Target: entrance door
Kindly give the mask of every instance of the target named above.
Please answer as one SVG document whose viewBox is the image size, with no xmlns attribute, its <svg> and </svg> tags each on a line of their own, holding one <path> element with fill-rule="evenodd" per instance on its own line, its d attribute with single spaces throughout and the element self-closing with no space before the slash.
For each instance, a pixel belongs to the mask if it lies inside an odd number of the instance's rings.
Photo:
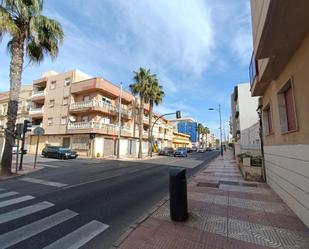
<svg viewBox="0 0 309 249">
<path fill-rule="evenodd" d="M 104 146 L 103 148 L 104 152 L 104 156 L 109 156 L 114 155 L 114 150 L 115 152 L 114 148 L 115 144 L 113 139 L 105 138 L 104 139 Z"/>
<path fill-rule="evenodd" d="M 70 147 L 70 137 L 64 137 L 63 140 L 63 147 L 68 148 Z"/>
</svg>

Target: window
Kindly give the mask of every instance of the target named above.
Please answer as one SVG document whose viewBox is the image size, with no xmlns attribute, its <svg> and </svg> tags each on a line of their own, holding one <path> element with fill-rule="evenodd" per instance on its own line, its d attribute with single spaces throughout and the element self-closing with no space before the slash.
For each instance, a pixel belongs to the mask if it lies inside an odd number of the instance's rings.
<svg viewBox="0 0 309 249">
<path fill-rule="evenodd" d="M 56 81 L 52 81 L 51 84 L 50 89 L 55 89 L 56 87 Z"/>
<path fill-rule="evenodd" d="M 266 135 L 269 135 L 273 133 L 272 120 L 270 104 L 268 104 L 263 110 L 263 117 L 264 131 Z"/>
<path fill-rule="evenodd" d="M 283 133 L 297 130 L 297 120 L 295 108 L 293 89 L 292 84 L 292 80 L 290 79 L 282 88 L 278 93 L 279 114 L 280 118 L 281 132 Z"/>
<path fill-rule="evenodd" d="M 63 100 L 63 105 L 68 105 L 68 100 L 69 98 L 68 97 L 64 97 Z"/>
<path fill-rule="evenodd" d="M 89 117 L 88 116 L 84 116 L 81 118 L 82 122 L 88 122 L 89 121 Z"/>
<path fill-rule="evenodd" d="M 51 100 L 49 100 L 49 106 L 50 108 L 54 107 L 55 103 L 55 100 L 53 99 Z"/>
<path fill-rule="evenodd" d="M 53 118 L 48 118 L 47 126 L 52 126 L 53 122 Z"/>
<path fill-rule="evenodd" d="M 111 100 L 108 98 L 103 96 L 102 98 L 102 102 L 110 105 L 111 104 Z"/>
<path fill-rule="evenodd" d="M 65 78 L 64 85 L 66 86 L 70 86 L 71 82 L 71 78 L 69 77 L 67 78 Z"/>
<path fill-rule="evenodd" d="M 110 118 L 104 117 L 102 117 L 100 121 L 100 123 L 106 124 L 110 124 Z"/>
<path fill-rule="evenodd" d="M 90 101 L 90 96 L 84 96 L 83 99 L 84 102 L 86 102 Z"/>
<path fill-rule="evenodd" d="M 65 125 L 67 122 L 67 117 L 65 116 L 66 117 L 61 117 L 61 125 Z"/>
</svg>

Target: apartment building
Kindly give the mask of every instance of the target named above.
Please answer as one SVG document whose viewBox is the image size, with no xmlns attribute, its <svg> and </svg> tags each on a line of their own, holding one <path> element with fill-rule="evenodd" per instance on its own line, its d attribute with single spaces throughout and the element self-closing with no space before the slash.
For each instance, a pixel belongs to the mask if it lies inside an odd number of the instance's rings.
<svg viewBox="0 0 309 249">
<path fill-rule="evenodd" d="M 251 0 L 253 35 L 253 43 L 254 49 L 249 69 L 252 96 L 261 96 L 260 109 L 263 125 L 263 133 L 266 173 L 267 182 L 294 211 L 309 228 L 309 100 L 308 96 L 309 90 L 309 72 L 308 68 L 309 60 L 309 17 L 308 13 L 309 1 L 305 0 L 294 1 L 290 0 L 281 1 L 269 0 Z"/>
<path fill-rule="evenodd" d="M 18 103 L 18 111 L 16 123 L 23 123 L 24 120 L 29 118 L 30 98 L 32 90 L 32 86 L 23 85 L 20 91 L 20 95 Z M 0 158 L 1 160 L 4 143 L 4 128 L 6 127 L 7 119 L 7 113 L 9 97 L 9 92 L 3 92 L 5 93 L 0 93 Z M 27 138 L 26 143 L 28 140 Z"/>
<path fill-rule="evenodd" d="M 190 140 L 190 135 L 189 135 L 182 133 L 174 131 L 173 134 L 173 142 L 172 144 L 174 149 L 177 149 L 179 147 L 192 147 L 192 144 Z"/>
<path fill-rule="evenodd" d="M 33 93 L 31 97 L 32 106 L 29 112 L 33 126 L 40 126 L 44 128 L 45 134 L 40 138 L 39 147 L 40 152 L 46 144 L 55 145 L 60 145 L 74 149 L 82 156 L 93 157 L 112 156 L 117 154 L 119 130 L 121 135 L 120 144 L 120 155 L 130 155 L 135 156 L 138 151 L 138 103 L 134 96 L 128 92 L 120 89 L 119 87 L 104 79 L 95 77 L 91 77 L 77 70 L 74 70 L 62 73 L 49 72 L 40 79 L 33 81 Z M 143 144 L 143 149 L 147 154 L 148 146 L 148 138 L 149 120 L 146 115 L 143 121 L 145 140 Z M 37 140 L 36 136 L 32 135 L 30 141 L 30 153 L 34 152 Z M 163 121 L 159 120 L 162 122 L 158 126 L 158 135 L 164 132 Z M 147 115 L 148 110 L 146 105 L 145 112 Z M 157 137 L 157 140 L 161 142 L 161 137 Z M 168 139 L 163 135 L 162 140 Z M 119 116 L 121 121 L 119 127 Z"/>
<path fill-rule="evenodd" d="M 232 115 L 231 118 L 232 134 L 234 145 L 235 151 L 235 155 L 246 152 L 250 152 L 252 154 L 257 155 L 261 154 L 260 148 L 259 129 L 259 122 L 258 115 L 256 111 L 258 106 L 258 97 L 252 97 L 250 91 L 250 83 L 244 83 L 242 84 L 238 84 L 234 87 L 234 91 L 231 95 L 231 111 Z"/>
</svg>

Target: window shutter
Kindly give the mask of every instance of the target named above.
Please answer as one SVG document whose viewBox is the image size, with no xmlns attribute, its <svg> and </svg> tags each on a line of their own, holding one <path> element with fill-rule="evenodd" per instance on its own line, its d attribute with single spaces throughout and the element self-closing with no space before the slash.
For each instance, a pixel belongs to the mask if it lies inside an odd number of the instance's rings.
<svg viewBox="0 0 309 249">
<path fill-rule="evenodd" d="M 296 118 L 294 104 L 293 98 L 292 87 L 289 87 L 284 93 L 286 108 L 286 115 L 287 119 L 288 131 L 291 131 L 296 129 Z"/>
</svg>

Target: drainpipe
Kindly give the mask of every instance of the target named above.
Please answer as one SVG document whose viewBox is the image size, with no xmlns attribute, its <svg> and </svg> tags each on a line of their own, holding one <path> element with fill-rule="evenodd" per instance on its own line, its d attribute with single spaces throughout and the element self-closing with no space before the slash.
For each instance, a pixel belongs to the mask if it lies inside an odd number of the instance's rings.
<svg viewBox="0 0 309 249">
<path fill-rule="evenodd" d="M 266 174 L 265 162 L 264 151 L 263 133 L 262 113 L 262 104 L 259 104 L 259 105 L 256 111 L 257 111 L 259 118 L 259 132 L 261 148 L 262 162 L 262 181 L 265 182 L 267 181 Z"/>
</svg>

